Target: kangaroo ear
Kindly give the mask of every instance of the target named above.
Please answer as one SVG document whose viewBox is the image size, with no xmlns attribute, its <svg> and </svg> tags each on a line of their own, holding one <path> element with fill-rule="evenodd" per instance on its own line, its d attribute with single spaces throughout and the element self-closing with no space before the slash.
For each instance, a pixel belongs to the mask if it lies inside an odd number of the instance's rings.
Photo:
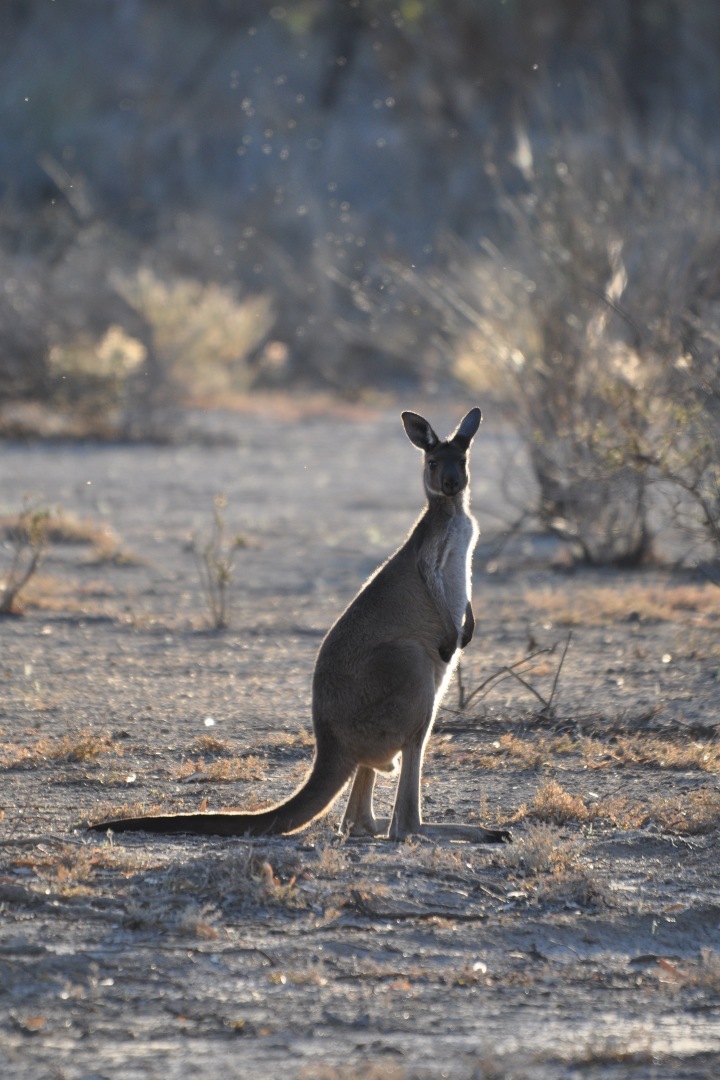
<svg viewBox="0 0 720 1080">
<path fill-rule="evenodd" d="M 415 446 L 425 452 L 432 450 L 439 442 L 438 437 L 428 422 L 421 415 L 408 411 L 404 411 L 401 418 L 408 438 Z"/>
<path fill-rule="evenodd" d="M 451 440 L 465 450 L 468 449 L 478 429 L 482 419 L 481 409 L 475 407 L 463 418 Z"/>
</svg>

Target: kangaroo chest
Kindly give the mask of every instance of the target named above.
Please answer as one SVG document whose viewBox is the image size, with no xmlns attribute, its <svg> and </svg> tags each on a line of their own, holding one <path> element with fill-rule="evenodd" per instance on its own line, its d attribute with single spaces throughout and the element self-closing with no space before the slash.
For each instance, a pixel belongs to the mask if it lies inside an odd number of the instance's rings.
<svg viewBox="0 0 720 1080">
<path fill-rule="evenodd" d="M 449 609 L 457 625 L 460 626 L 471 592 L 471 580 L 472 556 L 477 534 L 474 520 L 469 515 L 463 514 L 450 519 L 446 530 L 436 540 L 433 562 L 433 570 L 439 587 L 444 595 Z"/>
</svg>

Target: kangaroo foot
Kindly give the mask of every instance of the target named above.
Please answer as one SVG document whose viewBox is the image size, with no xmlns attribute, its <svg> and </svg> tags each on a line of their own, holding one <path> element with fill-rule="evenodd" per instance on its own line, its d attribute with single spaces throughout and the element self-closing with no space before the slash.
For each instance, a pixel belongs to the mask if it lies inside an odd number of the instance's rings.
<svg viewBox="0 0 720 1080">
<path fill-rule="evenodd" d="M 387 836 L 390 826 L 390 819 L 386 817 L 374 818 L 365 818 L 358 821 L 350 821 L 344 820 L 341 826 L 341 832 L 350 837 L 383 837 Z"/>
<path fill-rule="evenodd" d="M 404 832 L 400 829 L 395 829 L 390 837 L 394 840 L 401 841 L 412 835 L 417 835 L 436 840 L 459 840 L 474 843 L 497 843 L 512 842 L 512 836 L 509 831 L 502 829 L 487 829 L 481 826 L 445 823 L 422 823 Z"/>
</svg>

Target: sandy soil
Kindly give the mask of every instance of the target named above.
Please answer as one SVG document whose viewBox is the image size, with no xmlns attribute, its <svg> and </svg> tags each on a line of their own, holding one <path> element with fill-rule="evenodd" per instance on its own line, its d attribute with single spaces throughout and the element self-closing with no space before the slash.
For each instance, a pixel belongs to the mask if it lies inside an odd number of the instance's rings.
<svg viewBox="0 0 720 1080">
<path fill-rule="evenodd" d="M 342 804 L 305 835 L 262 842 L 91 836 L 83 823 L 128 806 L 254 806 L 292 791 L 310 762 L 309 693 L 314 657 L 323 633 L 371 570 L 401 541 L 421 507 L 418 455 L 406 441 L 394 409 L 360 417 L 247 414 L 204 421 L 231 440 L 168 447 L 35 445 L 3 447 L 0 515 L 15 514 L 26 498 L 105 527 L 104 544 L 54 543 L 30 588 L 26 614 L 0 622 L 0 1055 L 3 1080 L 185 1077 L 415 1078 L 715 1077 L 720 1074 L 720 756 L 714 730 L 720 719 L 720 592 L 700 577 L 659 567 L 632 574 L 552 568 L 559 552 L 541 538 L 523 535 L 501 548 L 496 542 L 530 484 L 512 431 L 487 421 L 474 449 L 473 504 L 483 529 L 475 578 L 476 635 L 462 666 L 465 697 L 491 675 L 544 648 L 513 677 L 497 678 L 463 708 L 458 683 L 451 686 L 428 755 L 424 787 L 426 817 L 509 824 L 516 842 L 506 847 L 343 841 L 334 830 Z M 223 492 L 229 533 L 239 533 L 230 629 L 213 631 L 190 546 L 209 532 L 214 495 Z M 429 418 L 448 431 L 460 413 L 435 406 Z M 383 781 L 380 802 L 391 803 L 392 782 Z"/>
</svg>

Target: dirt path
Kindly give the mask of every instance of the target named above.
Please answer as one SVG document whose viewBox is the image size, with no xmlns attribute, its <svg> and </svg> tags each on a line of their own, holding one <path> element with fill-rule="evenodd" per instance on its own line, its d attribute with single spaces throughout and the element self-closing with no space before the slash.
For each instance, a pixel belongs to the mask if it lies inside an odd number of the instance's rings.
<svg viewBox="0 0 720 1080">
<path fill-rule="evenodd" d="M 100 551 L 79 543 L 54 543 L 36 581 L 26 616 L 0 622 L 0 1074 L 4 1080 L 62 1080 L 224 1077 L 451 1077 L 715 1077 L 720 1069 L 720 750 L 713 731 L 720 717 L 720 593 L 703 580 L 659 569 L 633 574 L 552 571 L 542 542 L 527 536 L 496 555 L 492 533 L 515 516 L 504 483 L 518 445 L 509 431 L 487 424 L 474 449 L 473 500 L 484 532 L 475 582 L 478 629 L 461 674 L 465 693 L 533 651 L 539 654 L 518 672 L 492 684 L 463 710 L 454 685 L 434 736 L 425 776 L 426 815 L 511 824 L 516 843 L 507 848 L 342 842 L 333 831 L 338 812 L 299 838 L 261 842 L 90 838 L 82 822 L 124 806 L 248 805 L 284 796 L 303 776 L 312 751 L 307 735 L 311 668 L 322 635 L 368 573 L 399 543 L 420 509 L 419 458 L 406 442 L 393 409 L 363 419 L 226 417 L 237 445 L 166 447 L 4 447 L 0 515 L 16 513 L 24 496 L 106 527 Z M 226 494 L 228 531 L 240 533 L 230 630 L 211 632 L 189 542 L 209 529 L 214 495 Z M 541 710 L 558 675 L 551 717 Z M 380 796 L 389 807 L 393 788 L 385 781 Z M 517 464 L 515 483 L 530 484 Z"/>
</svg>

